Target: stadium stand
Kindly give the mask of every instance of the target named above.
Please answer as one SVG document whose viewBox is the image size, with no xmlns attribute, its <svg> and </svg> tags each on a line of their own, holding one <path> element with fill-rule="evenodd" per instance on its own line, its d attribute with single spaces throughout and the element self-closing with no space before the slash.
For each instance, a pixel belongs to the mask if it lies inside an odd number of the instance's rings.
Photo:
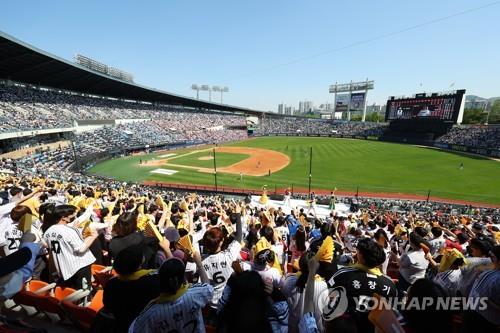
<svg viewBox="0 0 500 333">
<path fill-rule="evenodd" d="M 464 126 L 458 127 L 458 126 L 436 140 L 437 142 L 449 144 L 453 144 L 483 148 L 491 148 L 498 149 L 500 146 L 500 127 L 496 126 Z"/>
<path fill-rule="evenodd" d="M 271 201 L 263 194 L 257 201 L 247 197 L 168 190 L 158 187 L 124 183 L 83 174 L 71 168 L 77 160 L 92 163 L 99 154 L 107 157 L 139 148 L 184 143 L 217 143 L 247 139 L 245 116 L 226 113 L 245 110 L 171 95 L 94 75 L 0 35 L 0 69 L 14 79 L 22 78 L 19 57 L 32 58 L 33 68 L 58 67 L 63 75 L 71 75 L 74 92 L 62 92 L 66 81 L 34 72 L 23 85 L 0 85 L 0 134 L 16 136 L 21 131 L 71 128 L 70 134 L 42 137 L 35 134 L 19 139 L 9 149 L 36 146 L 35 152 L 18 159 L 0 159 L 0 322 L 2 331 L 38 331 L 44 325 L 29 325 L 35 317 L 51 324 L 47 331 L 128 332 L 178 331 L 213 332 L 375 332 L 375 327 L 407 332 L 493 332 L 499 329 L 500 261 L 500 210 L 422 201 L 295 195 L 303 204 L 293 207 Z M 387 124 L 265 117 L 257 131 L 257 135 L 288 134 L 382 136 L 387 129 Z M 498 127 L 454 128 L 437 141 L 443 143 L 498 148 Z M 372 297 L 374 293 L 386 299 L 399 299 L 399 311 L 380 312 L 356 306 L 355 300 Z M 466 304 L 453 301 L 454 309 L 443 310 L 437 306 L 447 297 L 488 298 L 488 306 L 471 308 Z M 74 144 L 44 149 L 36 147 L 39 142 L 54 142 L 70 138 Z M 326 202 L 331 204 L 325 217 L 309 210 Z M 145 95 L 155 104 L 120 100 Z M 18 50 L 8 62 L 3 47 Z M 409 303 L 417 303 L 417 308 L 404 308 L 404 295 Z M 37 82 L 55 88 L 49 89 L 29 86 Z M 73 126 L 80 124 L 89 129 L 73 131 Z M 102 95 L 109 88 L 109 98 L 87 96 Z M 349 211 L 336 210 L 342 203 Z"/>
<path fill-rule="evenodd" d="M 17 161 L 2 160 L 0 167 L 16 175 L 1 178 L 1 244 L 5 255 L 2 259 L 2 281 L 20 281 L 2 292 L 6 312 L 18 315 L 58 316 L 58 327 L 76 326 L 87 331 L 109 328 L 119 331 L 147 331 L 160 320 L 175 328 L 192 320 L 210 330 L 214 324 L 228 331 L 245 331 L 241 323 L 233 320 L 244 315 L 264 319 L 249 326 L 252 331 L 298 331 L 299 324 L 329 331 L 346 323 L 363 331 L 374 330 L 368 314 L 349 306 L 342 318 L 322 322 L 321 309 L 328 300 L 322 291 L 338 286 L 345 286 L 348 297 L 373 294 L 372 286 L 386 297 L 400 296 L 413 284 L 407 297 L 421 299 L 430 296 L 422 290 L 434 290 L 433 299 L 446 296 L 498 297 L 499 262 L 500 210 L 423 202 L 357 198 L 356 207 L 350 214 L 333 213 L 329 216 L 314 216 L 299 208 L 288 213 L 269 204 L 265 206 L 244 203 L 243 198 L 234 197 L 235 201 L 210 193 L 198 194 L 167 191 L 159 188 L 125 184 L 67 172 L 40 178 L 40 168 L 49 169 L 52 163 L 39 163 L 39 170 L 34 170 Z M 460 327 L 480 326 L 489 331 L 498 324 L 494 309 L 467 311 L 461 308 L 453 312 L 439 312 L 435 320 L 412 321 L 420 312 L 404 311 L 402 317 L 391 324 L 418 331 L 438 328 L 443 332 L 458 332 Z M 185 306 L 157 317 L 163 303 L 171 307 L 180 296 Z M 265 301 L 266 289 L 270 294 L 270 307 L 265 312 L 249 305 Z M 9 257 L 25 255 L 26 250 L 32 261 L 18 259 L 15 265 L 5 264 Z M 79 240 L 74 251 L 64 243 L 72 232 Z M 28 226 L 20 218 L 23 213 L 33 215 Z M 332 204 L 353 203 L 351 198 L 339 198 Z M 184 311 L 184 320 L 175 320 L 174 311 Z M 185 278 L 194 284 L 189 287 L 182 287 Z M 46 154 L 36 157 L 43 161 L 51 161 Z M 358 256 L 358 264 L 351 267 L 355 252 Z M 141 313 L 142 307 L 153 300 L 153 304 Z M 305 311 L 297 306 L 303 297 Z M 23 287 L 22 281 L 29 281 L 31 287 Z M 479 280 L 494 288 L 481 287 Z M 166 298 L 161 302 L 154 300 L 157 296 Z M 179 281 L 166 287 L 166 281 Z M 365 270 L 374 274 L 366 278 Z M 48 264 L 54 258 L 56 266 Z M 329 198 L 317 197 L 318 202 Z"/>
<path fill-rule="evenodd" d="M 256 134 L 262 135 L 283 134 L 301 134 L 299 133 L 314 135 L 351 135 L 355 136 L 358 135 L 362 136 L 373 135 L 379 136 L 382 135 L 387 125 L 382 123 L 360 122 L 345 122 L 316 119 L 302 118 L 269 118 L 269 117 L 262 120 L 262 122 Z"/>
</svg>

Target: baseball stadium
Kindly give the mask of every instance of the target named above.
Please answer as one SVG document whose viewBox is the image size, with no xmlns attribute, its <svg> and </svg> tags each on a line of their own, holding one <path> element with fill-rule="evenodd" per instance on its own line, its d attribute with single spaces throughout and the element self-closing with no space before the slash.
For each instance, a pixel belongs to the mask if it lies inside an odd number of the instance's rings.
<svg viewBox="0 0 500 333">
<path fill-rule="evenodd" d="M 252 107 L 222 101 L 230 92 L 228 87 L 192 84 L 196 98 L 137 83 L 133 74 L 77 53 L 71 61 L 48 47 L 40 48 L 0 30 L 0 332 L 270 332 L 274 333 L 437 332 L 500 332 L 500 98 L 483 98 L 473 95 L 476 80 L 464 87 L 454 83 L 424 90 L 422 82 L 406 96 L 381 73 L 368 68 L 381 79 L 335 83 L 323 88 L 335 101 L 314 108 L 311 101 L 300 102 L 299 109 L 280 103 L 276 113 L 259 107 L 258 94 L 244 97 L 255 101 Z M 496 1 L 317 54 L 269 67 L 278 71 L 291 66 L 306 66 L 317 58 L 350 52 L 354 49 L 468 15 L 484 13 L 486 8 L 499 9 Z M 384 94 L 384 105 L 369 104 L 379 85 Z M 132 54 L 145 54 L 149 51 L 131 43 L 124 46 Z M 135 60 L 144 73 L 160 70 L 150 67 L 147 59 Z M 95 44 L 94 52 L 112 52 L 113 44 Z M 189 55 L 173 61 L 204 62 Z M 207 45 L 207 55 L 224 57 Z M 150 36 L 144 36 L 136 45 L 146 45 Z M 170 49 L 160 56 L 167 58 L 177 51 Z M 170 27 L 189 40 L 193 36 Z"/>
</svg>

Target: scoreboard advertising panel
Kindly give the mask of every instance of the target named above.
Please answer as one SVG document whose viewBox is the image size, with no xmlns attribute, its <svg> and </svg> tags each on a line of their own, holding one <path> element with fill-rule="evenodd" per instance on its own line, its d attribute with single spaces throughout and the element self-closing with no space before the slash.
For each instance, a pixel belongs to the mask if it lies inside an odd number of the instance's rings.
<svg viewBox="0 0 500 333">
<path fill-rule="evenodd" d="M 452 93 L 448 93 L 416 94 L 415 97 L 405 98 L 398 98 L 392 97 L 387 101 L 385 121 L 389 121 L 401 119 L 405 119 L 409 120 L 414 119 L 438 119 L 447 122 L 457 123 L 458 119 L 460 123 L 459 115 L 463 109 L 462 105 L 464 101 L 465 90 L 458 90 Z"/>
<path fill-rule="evenodd" d="M 335 103 L 335 112 L 356 111 L 363 111 L 365 103 L 365 92 L 358 92 L 360 93 L 342 94 L 337 94 Z"/>
</svg>

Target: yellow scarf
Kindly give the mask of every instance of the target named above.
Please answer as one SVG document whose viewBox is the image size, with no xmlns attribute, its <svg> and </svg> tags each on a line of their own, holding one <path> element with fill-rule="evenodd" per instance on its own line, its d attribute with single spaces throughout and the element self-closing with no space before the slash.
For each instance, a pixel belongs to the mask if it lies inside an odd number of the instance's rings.
<svg viewBox="0 0 500 333">
<path fill-rule="evenodd" d="M 118 277 L 120 280 L 127 281 L 134 281 L 139 279 L 146 275 L 150 274 L 151 272 L 156 271 L 153 269 L 142 269 L 128 275 L 118 275 Z"/>
<path fill-rule="evenodd" d="M 378 276 L 382 276 L 383 275 L 379 268 L 378 267 L 370 268 L 362 264 L 358 263 L 357 263 L 350 266 L 351 267 L 361 270 L 369 274 L 370 274 Z"/>
<path fill-rule="evenodd" d="M 172 302 L 176 300 L 182 296 L 187 291 L 189 287 L 189 283 L 184 283 L 177 291 L 175 294 L 171 294 L 161 293 L 159 297 L 157 298 L 155 302 L 157 303 L 161 303 Z"/>
</svg>

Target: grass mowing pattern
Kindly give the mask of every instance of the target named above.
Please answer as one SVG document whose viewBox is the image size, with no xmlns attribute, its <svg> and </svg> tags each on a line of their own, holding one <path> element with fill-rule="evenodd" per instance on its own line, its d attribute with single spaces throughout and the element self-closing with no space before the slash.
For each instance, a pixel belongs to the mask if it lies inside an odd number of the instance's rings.
<svg viewBox="0 0 500 333">
<path fill-rule="evenodd" d="M 431 189 L 431 195 L 439 197 L 500 204 L 500 163 L 484 158 L 407 145 L 372 141 L 324 138 L 269 137 L 234 143 L 229 146 L 253 147 L 270 149 L 284 153 L 292 159 L 290 165 L 268 177 L 256 177 L 244 176 L 243 182 L 238 180 L 240 176 L 218 173 L 218 185 L 246 188 L 259 188 L 266 183 L 271 191 L 276 186 L 280 188 L 288 186 L 307 188 L 309 168 L 309 147 L 313 148 L 312 188 L 331 189 L 336 186 L 340 190 L 356 190 L 358 185 L 360 191 L 405 193 L 427 195 L 427 191 Z M 176 183 L 187 183 L 203 185 L 214 185 L 214 174 L 200 173 L 194 170 L 171 167 L 166 168 L 180 171 L 172 176 L 156 175 L 147 172 L 157 167 L 143 167 L 138 165 L 139 159 L 152 158 L 155 154 L 148 156 L 135 156 L 105 161 L 92 168 L 89 172 L 116 178 L 120 180 L 138 181 L 149 180 Z M 460 163 L 464 163 L 464 169 L 460 170 Z M 178 155 L 184 151 L 175 151 Z M 219 161 L 217 153 L 217 165 Z"/>
</svg>

